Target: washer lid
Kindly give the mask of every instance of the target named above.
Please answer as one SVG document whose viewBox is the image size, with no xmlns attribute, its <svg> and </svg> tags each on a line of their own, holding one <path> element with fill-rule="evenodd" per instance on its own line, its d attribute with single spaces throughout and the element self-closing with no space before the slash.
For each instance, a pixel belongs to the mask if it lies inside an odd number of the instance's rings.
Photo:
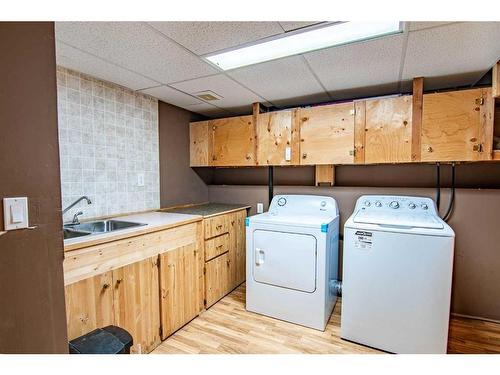
<svg viewBox="0 0 500 375">
<path fill-rule="evenodd" d="M 442 229 L 444 228 L 443 222 L 434 215 L 425 213 L 395 212 L 386 212 L 380 211 L 380 212 L 364 210 L 360 210 L 354 215 L 353 222 L 355 223 L 376 224 L 385 226 L 400 227 L 414 227 L 419 228 Z"/>
</svg>

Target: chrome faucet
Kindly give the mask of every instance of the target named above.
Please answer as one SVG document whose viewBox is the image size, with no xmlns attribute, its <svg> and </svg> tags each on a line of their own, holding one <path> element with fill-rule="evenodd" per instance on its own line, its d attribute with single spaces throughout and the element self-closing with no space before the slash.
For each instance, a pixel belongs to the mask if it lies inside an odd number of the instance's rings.
<svg viewBox="0 0 500 375">
<path fill-rule="evenodd" d="M 72 224 L 80 224 L 78 216 L 83 215 L 83 212 L 81 211 L 78 212 L 74 214 L 76 215 L 74 215 L 72 220 Z"/>
<path fill-rule="evenodd" d="M 63 210 L 62 214 L 64 215 L 67 212 L 82 200 L 86 200 L 86 201 L 88 205 L 92 204 L 92 201 L 86 196 L 82 196 Z M 79 223 L 78 216 L 83 214 L 84 213 L 80 211 L 74 215 L 72 223 L 74 224 L 78 224 Z"/>
</svg>

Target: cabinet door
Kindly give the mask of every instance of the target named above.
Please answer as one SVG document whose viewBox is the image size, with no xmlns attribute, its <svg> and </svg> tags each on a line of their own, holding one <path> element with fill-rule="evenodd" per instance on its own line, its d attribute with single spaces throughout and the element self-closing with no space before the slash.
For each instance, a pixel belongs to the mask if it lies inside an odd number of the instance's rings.
<svg viewBox="0 0 500 375">
<path fill-rule="evenodd" d="M 162 339 L 166 339 L 170 335 L 197 316 L 200 312 L 199 277 L 199 264 L 198 260 L 199 252 L 195 243 L 165 252 L 160 255 L 160 275 L 161 309 Z"/>
<path fill-rule="evenodd" d="M 428 94 L 423 95 L 422 133 L 421 142 L 421 161 L 471 161 L 491 158 L 492 136 L 492 110 L 491 89 L 474 89 L 468 90 Z"/>
<path fill-rule="evenodd" d="M 105 273 L 70 284 L 65 287 L 66 313 L 68 333 L 68 339 L 71 340 L 87 333 L 97 328 L 101 328 L 105 326 L 113 324 L 113 291 L 111 286 L 112 282 L 111 273 Z"/>
<path fill-rule="evenodd" d="M 412 128 L 412 95 L 398 97 L 372 100 L 366 100 L 365 144 L 365 163 L 382 163 L 411 162 Z"/>
<path fill-rule="evenodd" d="M 211 142 L 211 137 L 209 137 L 209 125 L 208 121 L 203 121 L 197 122 L 190 123 L 190 167 L 205 166 L 211 166 L 210 148 Z"/>
<path fill-rule="evenodd" d="M 294 127 L 292 111 L 281 111 L 279 112 L 264 113 L 257 115 L 257 161 L 258 165 L 288 165 L 299 164 L 298 145 L 298 131 Z M 288 161 L 286 156 L 287 148 L 289 156 Z"/>
<path fill-rule="evenodd" d="M 230 291 L 230 277 L 229 266 L 230 268 L 229 252 L 228 252 L 205 263 L 205 267 L 206 307 L 208 308 L 224 296 Z"/>
<path fill-rule="evenodd" d="M 132 351 L 138 353 L 147 353 L 154 349 L 160 342 L 160 319 L 159 302 L 158 255 L 114 270 L 113 269 L 112 274 L 114 289 L 114 301 L 115 325 L 126 329 L 132 336 L 134 341 Z"/>
<path fill-rule="evenodd" d="M 246 238 L 245 219 L 247 215 L 246 210 L 242 210 L 235 214 L 237 218 L 235 231 L 236 233 L 236 285 L 239 285 L 245 281 L 246 277 Z"/>
<path fill-rule="evenodd" d="M 212 140 L 212 166 L 251 166 L 255 165 L 255 131 L 253 123 L 252 116 L 237 117 L 213 120 L 209 121 L 209 128 L 211 128 Z"/>
<path fill-rule="evenodd" d="M 300 136 L 300 164 L 304 165 L 329 164 L 350 164 L 354 162 L 354 103 L 346 103 L 302 109 L 299 110 Z"/>
</svg>

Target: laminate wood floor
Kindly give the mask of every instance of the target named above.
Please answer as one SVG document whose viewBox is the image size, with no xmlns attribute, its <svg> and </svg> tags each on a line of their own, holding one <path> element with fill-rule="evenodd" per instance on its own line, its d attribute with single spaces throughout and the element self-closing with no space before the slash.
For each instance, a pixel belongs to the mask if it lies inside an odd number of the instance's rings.
<svg viewBox="0 0 500 375">
<path fill-rule="evenodd" d="M 195 354 L 212 353 L 227 354 L 234 353 L 243 354 L 306 353 L 327 354 L 368 353 L 373 354 L 382 352 L 340 339 L 340 300 L 337 304 L 325 331 L 318 331 L 246 311 L 245 306 L 245 285 L 243 284 L 167 339 L 154 350 L 153 354 Z M 450 324 L 449 353 L 500 353 L 500 324 L 461 318 L 452 318 Z"/>
</svg>

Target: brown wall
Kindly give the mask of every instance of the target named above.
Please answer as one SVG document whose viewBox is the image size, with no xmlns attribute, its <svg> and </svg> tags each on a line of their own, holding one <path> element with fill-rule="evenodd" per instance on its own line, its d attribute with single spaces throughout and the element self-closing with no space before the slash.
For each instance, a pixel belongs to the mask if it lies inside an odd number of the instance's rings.
<svg viewBox="0 0 500 375">
<path fill-rule="evenodd" d="M 0 353 L 67 353 L 67 344 L 62 262 L 63 258 L 57 118 L 54 23 L 14 23 L 0 22 L 0 49 L 2 53 L 0 60 L 1 83 L 0 90 L 0 197 L 27 196 L 29 201 L 29 214 L 30 224 L 38 228 L 12 231 L 0 236 Z M 0 226 L 3 230 L 3 213 L 0 205 Z"/>
<path fill-rule="evenodd" d="M 500 320 L 500 296 L 499 292 L 500 278 L 500 253 L 499 236 L 500 190 L 457 189 L 455 209 L 449 223 L 456 233 L 452 304 L 452 312 L 491 319 Z M 415 195 L 435 197 L 435 188 L 357 187 L 278 186 L 274 190 L 275 194 L 312 194 L 333 196 L 339 204 L 342 225 L 352 212 L 357 198 L 364 194 L 390 194 Z M 212 185 L 209 189 L 209 199 L 214 202 L 241 203 L 252 205 L 251 215 L 255 214 L 256 202 L 264 202 L 267 210 L 268 186 L 234 186 Z M 446 210 L 450 192 L 443 188 L 441 209 L 442 213 Z"/>
<path fill-rule="evenodd" d="M 160 203 L 161 207 L 204 202 L 208 201 L 208 190 L 206 185 L 203 181 L 189 166 L 189 121 L 200 120 L 199 116 L 181 108 L 159 101 L 158 105 L 159 115 L 159 139 L 160 185 Z"/>
</svg>

